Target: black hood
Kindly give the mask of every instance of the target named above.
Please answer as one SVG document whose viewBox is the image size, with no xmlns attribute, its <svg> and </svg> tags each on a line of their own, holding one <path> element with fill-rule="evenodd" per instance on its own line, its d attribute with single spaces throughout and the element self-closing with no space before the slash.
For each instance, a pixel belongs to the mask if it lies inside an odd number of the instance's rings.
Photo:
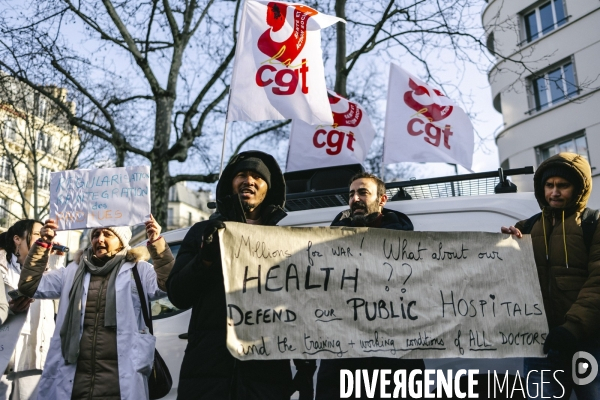
<svg viewBox="0 0 600 400">
<path fill-rule="evenodd" d="M 283 209 L 285 201 L 286 186 L 282 171 L 274 158 L 269 154 L 259 151 L 244 151 L 233 157 L 225 168 L 218 182 L 216 191 L 217 211 L 222 214 L 226 214 L 229 210 L 222 210 L 223 204 L 229 204 L 227 197 L 232 195 L 232 182 L 234 177 L 233 173 L 237 164 L 241 161 L 247 158 L 258 158 L 264 162 L 271 174 L 271 185 L 268 190 L 267 195 L 261 206 L 264 209 L 271 205 Z"/>
</svg>

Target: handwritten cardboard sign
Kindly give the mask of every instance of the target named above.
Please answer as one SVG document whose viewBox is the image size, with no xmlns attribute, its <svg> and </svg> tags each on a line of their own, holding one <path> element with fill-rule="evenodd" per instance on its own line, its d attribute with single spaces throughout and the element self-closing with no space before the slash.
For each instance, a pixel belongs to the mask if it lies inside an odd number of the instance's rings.
<svg viewBox="0 0 600 400">
<path fill-rule="evenodd" d="M 50 216 L 58 221 L 59 229 L 64 230 L 93 227 L 134 225 L 142 223 L 148 219 L 150 214 L 150 171 L 148 166 L 136 166 L 134 167 L 98 169 L 85 169 L 56 172 L 51 174 L 50 191 Z"/>
<path fill-rule="evenodd" d="M 5 371 L 8 364 L 11 358 L 25 321 L 27 313 L 21 313 L 17 314 L 10 314 L 5 322 L 0 327 L 0 371 Z"/>
<path fill-rule="evenodd" d="M 507 235 L 475 232 L 440 233 L 436 232 L 411 232 L 366 228 L 324 228 L 267 227 L 227 222 L 227 228 L 219 232 L 226 293 L 228 325 L 227 345 L 233 356 L 243 359 L 391 357 L 396 358 L 490 358 L 540 356 L 548 328 L 529 237 L 518 240 Z"/>
</svg>

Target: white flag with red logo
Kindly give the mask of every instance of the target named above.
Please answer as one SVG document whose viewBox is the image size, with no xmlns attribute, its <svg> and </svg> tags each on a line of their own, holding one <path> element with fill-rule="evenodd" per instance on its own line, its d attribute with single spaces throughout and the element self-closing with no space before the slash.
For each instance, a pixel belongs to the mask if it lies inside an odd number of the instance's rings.
<svg viewBox="0 0 600 400">
<path fill-rule="evenodd" d="M 286 170 L 287 172 L 299 170 L 360 163 L 364 161 L 376 132 L 368 116 L 359 104 L 350 101 L 329 90 L 328 94 L 333 120 L 333 125 L 312 125 L 300 120 L 293 120 L 290 138 L 290 145 Z"/>
<path fill-rule="evenodd" d="M 320 29 L 330 26 L 342 19 L 320 13 L 310 7 L 293 3 L 246 0 L 237 45 L 227 120 L 256 121 L 266 120 L 299 119 L 311 124 L 332 124 L 332 117 L 328 101 L 322 57 Z"/>
<path fill-rule="evenodd" d="M 438 90 L 433 88 L 395 64 L 391 64 L 387 104 L 383 164 L 389 164 L 399 162 L 440 162 L 458 164 L 470 170 L 472 166 L 474 147 L 474 131 L 470 120 L 465 112 Z"/>
</svg>

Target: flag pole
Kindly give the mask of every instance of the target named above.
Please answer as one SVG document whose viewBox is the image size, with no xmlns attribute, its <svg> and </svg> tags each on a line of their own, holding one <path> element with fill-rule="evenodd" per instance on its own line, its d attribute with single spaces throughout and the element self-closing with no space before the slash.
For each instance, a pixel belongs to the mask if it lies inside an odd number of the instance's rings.
<svg viewBox="0 0 600 400">
<path fill-rule="evenodd" d="M 225 146 L 228 127 L 228 114 L 231 95 L 231 88 L 229 88 L 228 95 L 228 100 L 226 114 L 222 144 L 221 159 L 220 165 L 219 180 L 223 172 L 224 164 Z"/>
</svg>

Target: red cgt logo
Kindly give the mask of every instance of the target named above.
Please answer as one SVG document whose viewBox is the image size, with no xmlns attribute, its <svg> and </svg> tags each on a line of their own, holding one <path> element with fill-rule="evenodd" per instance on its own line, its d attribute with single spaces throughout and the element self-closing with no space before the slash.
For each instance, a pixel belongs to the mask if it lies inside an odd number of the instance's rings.
<svg viewBox="0 0 600 400">
<path fill-rule="evenodd" d="M 258 86 L 263 87 L 271 86 L 272 93 L 281 96 L 293 95 L 300 84 L 302 93 L 308 94 L 307 75 L 309 68 L 305 58 L 297 65 L 291 66 L 292 62 L 299 56 L 306 42 L 307 24 L 310 17 L 319 13 L 308 7 L 299 5 L 289 6 L 283 3 L 270 2 L 267 6 L 266 24 L 271 27 L 260 36 L 257 45 L 259 50 L 270 57 L 257 71 L 255 79 Z M 274 40 L 272 35 L 279 36 L 285 34 L 286 20 L 290 12 L 289 18 L 293 20 L 293 29 L 288 38 L 281 41 Z M 276 60 L 287 68 L 279 69 L 274 66 Z"/>
<path fill-rule="evenodd" d="M 332 112 L 334 123 L 334 129 L 340 126 L 351 127 L 355 127 L 359 125 L 361 121 L 362 117 L 362 112 L 360 108 L 354 103 L 348 101 L 344 99 L 348 105 L 348 109 L 344 112 L 336 112 L 332 110 Z M 331 105 L 335 105 L 339 103 L 342 99 L 342 98 L 334 96 L 328 93 L 329 102 Z"/>
<path fill-rule="evenodd" d="M 296 59 L 304 47 L 306 40 L 307 23 L 311 16 L 316 15 L 317 11 L 305 6 L 289 6 L 283 3 L 274 2 L 270 2 L 267 6 L 266 24 L 270 26 L 260 37 L 258 41 L 258 46 L 259 50 L 271 58 L 271 60 L 277 60 L 289 67 L 292 62 Z M 281 42 L 277 41 L 272 38 L 272 34 L 281 31 L 285 24 L 288 12 L 292 12 L 293 22 L 293 30 L 289 37 Z"/>
<path fill-rule="evenodd" d="M 411 79 L 409 79 L 409 87 L 413 90 L 407 91 L 404 95 L 404 100 L 407 105 L 419 113 L 424 115 L 430 122 L 439 121 L 447 117 L 452 113 L 453 107 L 451 106 L 443 106 L 433 103 L 429 89 L 423 86 L 418 85 Z M 439 90 L 433 89 L 434 93 L 439 96 L 445 97 Z"/>
<path fill-rule="evenodd" d="M 405 92 L 404 96 L 404 100 L 407 105 L 418 113 L 426 117 L 429 122 L 427 123 L 421 118 L 413 118 L 408 122 L 407 129 L 408 133 L 412 136 L 418 136 L 425 133 L 424 140 L 435 147 L 439 147 L 443 139 L 444 148 L 451 149 L 450 138 L 453 134 L 450 124 L 445 126 L 443 130 L 431 123 L 442 120 L 449 116 L 453 110 L 453 106 L 442 106 L 434 103 L 429 90 L 425 87 L 416 84 L 413 80 L 409 78 L 409 86 L 412 90 Z M 439 96 L 444 96 L 440 91 L 433 89 L 434 93 Z"/>
</svg>

